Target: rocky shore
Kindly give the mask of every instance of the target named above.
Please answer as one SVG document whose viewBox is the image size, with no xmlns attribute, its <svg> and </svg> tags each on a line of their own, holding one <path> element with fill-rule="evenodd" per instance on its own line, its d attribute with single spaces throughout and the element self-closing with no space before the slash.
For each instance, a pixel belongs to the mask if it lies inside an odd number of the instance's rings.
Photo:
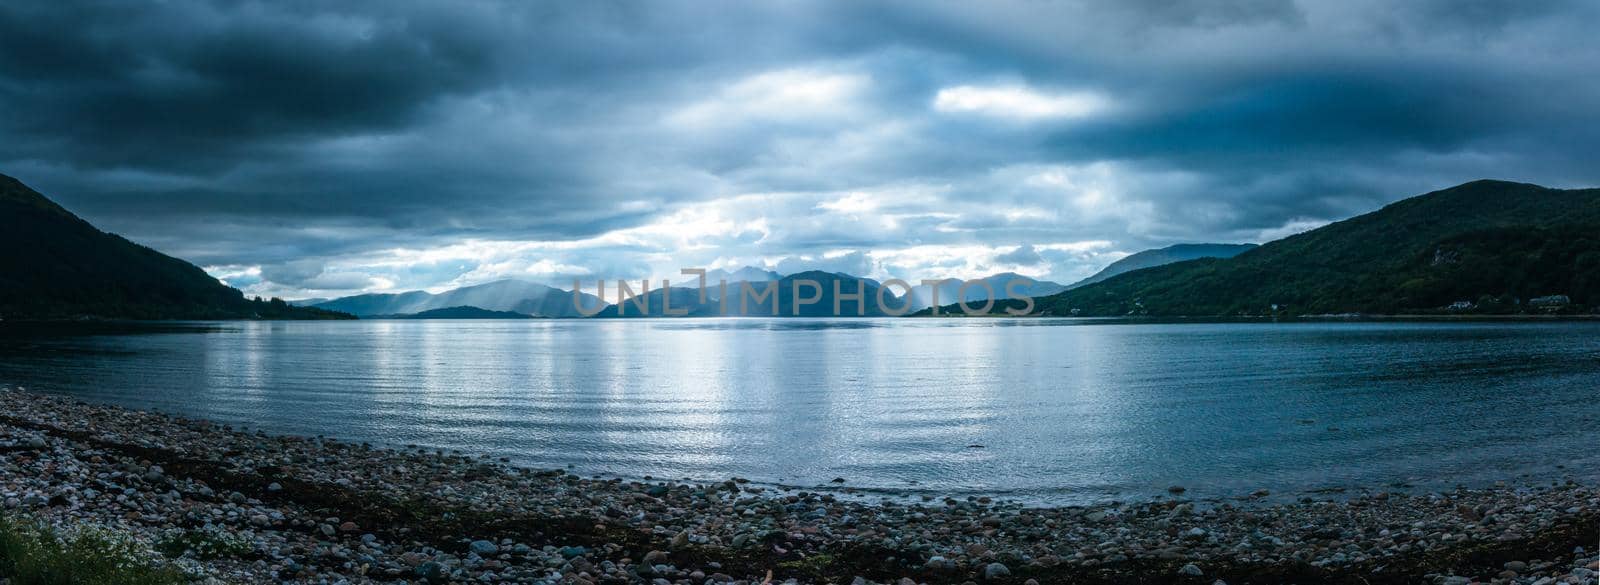
<svg viewBox="0 0 1600 585">
<path fill-rule="evenodd" d="M 1561 477 L 1541 487 L 1501 487 L 1422 495 L 1375 492 L 1345 499 L 1274 504 L 1247 497 L 1228 503 L 1186 502 L 1180 495 L 1148 502 L 1042 508 L 986 499 L 863 502 L 827 494 L 756 486 L 736 479 L 710 484 L 583 478 L 561 471 L 518 468 L 483 457 L 235 431 L 213 423 L 99 405 L 0 387 L 0 512 L 63 526 L 95 526 L 130 535 L 158 562 L 177 565 L 198 581 L 330 583 L 624 583 L 684 584 L 785 582 L 816 583 L 1364 583 L 1596 583 L 1600 490 Z"/>
</svg>

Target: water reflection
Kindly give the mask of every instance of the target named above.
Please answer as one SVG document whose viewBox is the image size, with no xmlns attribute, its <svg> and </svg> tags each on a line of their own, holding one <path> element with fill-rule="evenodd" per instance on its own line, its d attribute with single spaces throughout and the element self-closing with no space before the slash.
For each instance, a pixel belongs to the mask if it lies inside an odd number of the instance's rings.
<svg viewBox="0 0 1600 585">
<path fill-rule="evenodd" d="M 1492 481 L 1529 473 L 1552 477 L 1597 466 L 1587 429 L 1599 421 L 1600 323 L 1114 323 L 1068 319 L 687 319 L 631 321 L 387 321 L 322 323 L 92 324 L 82 328 L 0 326 L 0 381 L 284 432 L 492 453 L 537 466 L 572 466 L 587 473 L 716 479 L 732 476 L 812 486 L 843 476 L 853 486 L 1010 494 L 1062 502 L 1158 493 L 1175 483 L 1197 495 L 1427 482 L 1440 485 Z"/>
</svg>

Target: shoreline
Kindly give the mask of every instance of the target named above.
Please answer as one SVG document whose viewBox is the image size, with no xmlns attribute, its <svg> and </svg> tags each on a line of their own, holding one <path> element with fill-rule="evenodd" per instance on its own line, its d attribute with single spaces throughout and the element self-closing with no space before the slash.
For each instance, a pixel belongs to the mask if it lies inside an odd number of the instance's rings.
<svg viewBox="0 0 1600 585">
<path fill-rule="evenodd" d="M 21 514 L 64 525 L 106 526 L 175 557 L 173 565 L 225 582 L 399 582 L 760 583 L 771 570 L 773 582 L 996 583 L 1277 583 L 1467 583 L 1461 577 L 1512 583 L 1593 582 L 1600 525 L 1600 490 L 1567 480 L 1552 487 L 1501 487 L 1422 494 L 1376 492 L 1350 497 L 1282 503 L 1162 501 L 1034 508 L 978 496 L 922 502 L 874 501 L 731 481 L 699 483 L 583 478 L 562 471 L 516 467 L 486 457 L 383 448 L 317 437 L 280 436 L 0 386 L 0 514 Z"/>
<path fill-rule="evenodd" d="M 637 316 L 607 317 L 552 317 L 529 315 L 522 317 L 496 317 L 422 318 L 406 315 L 378 315 L 343 318 L 241 318 L 197 319 L 138 319 L 113 317 L 67 318 L 0 318 L 0 325 L 58 325 L 79 323 L 89 325 L 202 323 L 268 322 L 385 321 L 591 321 L 661 321 L 739 319 L 822 320 L 921 319 L 965 318 L 986 319 L 1066 319 L 1120 323 L 1163 322 L 1243 323 L 1308 321 L 1319 322 L 1451 321 L 1462 322 L 1575 322 L 1600 321 L 1600 313 L 1543 314 L 1364 314 L 1250 315 L 1165 315 L 1159 316 L 1139 315 L 1087 316 L 1034 314 L 1021 315 L 993 314 L 966 314 L 960 311 L 935 315 L 915 313 L 898 316 L 821 315 L 817 316 L 766 315 Z"/>
</svg>

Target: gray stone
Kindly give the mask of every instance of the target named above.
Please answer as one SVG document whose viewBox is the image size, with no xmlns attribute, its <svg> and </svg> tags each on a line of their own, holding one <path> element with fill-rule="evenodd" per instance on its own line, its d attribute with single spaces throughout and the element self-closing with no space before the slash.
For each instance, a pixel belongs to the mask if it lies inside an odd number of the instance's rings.
<svg viewBox="0 0 1600 585">
<path fill-rule="evenodd" d="M 425 561 L 420 564 L 414 569 L 414 573 L 418 576 L 431 582 L 443 582 L 445 575 L 446 569 L 442 564 L 432 561 Z"/>
<path fill-rule="evenodd" d="M 984 570 L 984 576 L 986 580 L 995 580 L 1010 576 L 1011 572 L 1007 566 L 1001 563 L 995 562 L 986 566 Z"/>
</svg>

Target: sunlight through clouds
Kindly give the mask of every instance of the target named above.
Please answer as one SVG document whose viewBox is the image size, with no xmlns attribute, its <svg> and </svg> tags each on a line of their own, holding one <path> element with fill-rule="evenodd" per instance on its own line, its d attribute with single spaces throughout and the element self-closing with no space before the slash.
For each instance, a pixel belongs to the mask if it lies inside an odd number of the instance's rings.
<svg viewBox="0 0 1600 585">
<path fill-rule="evenodd" d="M 76 55 L 82 66 L 62 67 L 48 59 L 15 59 L 0 75 L 1 170 L 47 193 L 101 228 L 201 265 L 252 294 L 294 298 L 379 290 L 437 289 L 497 277 L 560 279 L 571 273 L 637 278 L 710 262 L 807 267 L 807 261 L 896 273 L 965 265 L 967 251 L 984 267 L 1023 264 L 1065 282 L 1122 254 L 1179 243 L 1255 243 L 1372 210 L 1402 197 L 1486 177 L 1570 187 L 1594 185 L 1600 171 L 1583 145 L 1600 142 L 1595 2 L 1488 3 L 1466 12 L 1438 0 L 1383 7 L 1337 1 L 1110 3 L 1015 0 L 939 4 L 694 2 L 530 4 L 497 0 L 450 5 L 406 2 L 280 3 L 174 0 L 98 11 L 76 2 L 39 3 L 0 21 L 0 39 L 28 39 L 39 55 Z M 1052 244 L 1109 241 L 1108 248 L 1078 252 Z M 316 88 L 311 92 L 261 91 L 263 69 L 277 88 Z M 901 252 L 947 245 L 949 259 Z"/>
<path fill-rule="evenodd" d="M 745 78 L 724 87 L 713 96 L 693 103 L 670 115 L 668 121 L 673 125 L 693 129 L 729 125 L 754 121 L 808 121 L 843 118 L 855 111 L 853 101 L 869 84 L 869 78 L 860 74 L 828 72 L 814 69 L 791 69 L 764 73 Z"/>
<path fill-rule="evenodd" d="M 973 113 L 997 117 L 1024 120 L 1085 118 L 1110 109 L 1109 99 L 1092 92 L 1045 93 L 1020 85 L 996 86 L 978 86 L 964 85 L 939 90 L 932 103 L 935 110 L 947 113 Z"/>
</svg>

